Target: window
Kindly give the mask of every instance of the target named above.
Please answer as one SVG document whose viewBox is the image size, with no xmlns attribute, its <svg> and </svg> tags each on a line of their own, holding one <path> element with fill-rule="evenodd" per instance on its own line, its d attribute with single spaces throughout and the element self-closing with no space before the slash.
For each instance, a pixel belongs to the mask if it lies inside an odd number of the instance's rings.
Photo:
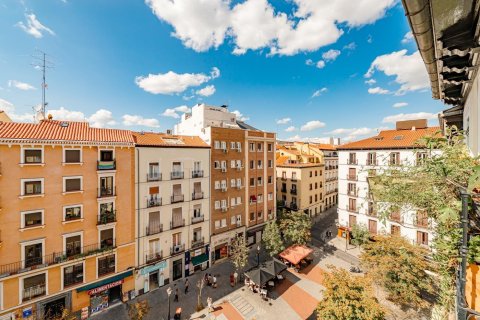
<svg viewBox="0 0 480 320">
<path fill-rule="evenodd" d="M 214 148 L 216 149 L 220 149 L 220 141 L 214 141 Z"/>
<path fill-rule="evenodd" d="M 227 226 L 227 222 L 226 218 L 225 218 L 221 220 L 221 227 L 223 228 Z"/>
<path fill-rule="evenodd" d="M 313 171 L 310 171 L 309 174 L 310 177 L 314 176 L 313 175 Z"/>
<path fill-rule="evenodd" d="M 372 219 L 369 219 L 368 222 L 368 229 L 371 234 L 376 234 L 377 232 L 377 221 Z"/>
<path fill-rule="evenodd" d="M 29 228 L 43 225 L 44 211 L 42 210 L 39 210 L 35 211 L 30 211 L 22 212 L 22 222 L 21 224 L 22 228 Z"/>
<path fill-rule="evenodd" d="M 356 196 L 356 184 L 354 183 L 348 183 L 347 188 L 348 186 L 347 190 L 347 194 L 349 195 Z"/>
<path fill-rule="evenodd" d="M 355 225 L 356 225 L 356 216 L 354 215 L 349 215 L 349 227 L 351 227 Z"/>
<path fill-rule="evenodd" d="M 309 203 L 312 204 L 313 202 L 313 198 L 310 194 L 309 199 Z"/>
<path fill-rule="evenodd" d="M 107 161 L 105 162 L 113 161 L 114 159 L 114 155 L 113 150 L 100 150 L 100 161 Z"/>
<path fill-rule="evenodd" d="M 416 164 L 417 166 L 422 164 L 425 160 L 426 158 L 427 160 L 428 154 L 425 152 L 417 152 L 416 157 Z"/>
<path fill-rule="evenodd" d="M 44 241 L 42 240 L 36 240 L 26 243 L 22 244 L 22 248 L 23 252 L 22 252 L 24 260 L 24 267 L 26 268 L 38 265 L 43 263 L 44 249 Z"/>
<path fill-rule="evenodd" d="M 226 169 L 227 168 L 227 164 L 226 161 L 221 161 L 221 167 L 222 169 Z"/>
<path fill-rule="evenodd" d="M 262 186 L 263 183 L 262 178 L 263 177 L 258 177 L 257 180 L 257 184 L 258 186 Z"/>
<path fill-rule="evenodd" d="M 100 249 L 113 247 L 115 246 L 114 239 L 114 229 L 112 228 L 107 228 L 109 229 L 100 230 Z"/>
<path fill-rule="evenodd" d="M 318 200 L 318 196 L 319 195 L 315 194 L 315 202 L 319 201 Z"/>
<path fill-rule="evenodd" d="M 316 169 L 315 172 L 315 176 L 318 176 L 318 173 Z"/>
<path fill-rule="evenodd" d="M 227 208 L 227 201 L 228 200 L 224 199 L 222 200 L 221 201 L 221 207 L 223 208 Z"/>
<path fill-rule="evenodd" d="M 214 169 L 220 169 L 220 162 L 218 161 L 214 161 Z"/>
<path fill-rule="evenodd" d="M 249 215 L 250 221 L 256 220 L 255 219 L 255 212 L 250 212 L 250 217 Z"/>
<path fill-rule="evenodd" d="M 349 198 L 349 202 L 347 210 L 353 212 L 357 212 L 356 201 L 357 200 L 353 198 Z"/>
<path fill-rule="evenodd" d="M 231 183 L 230 184 L 232 188 L 236 187 L 236 180 L 235 179 L 231 179 Z"/>
<path fill-rule="evenodd" d="M 262 203 L 263 201 L 263 194 L 258 194 L 257 201 L 258 199 L 258 203 Z"/>
<path fill-rule="evenodd" d="M 43 192 L 43 179 L 32 180 L 28 179 L 22 179 L 22 195 L 26 196 L 37 195 L 41 195 Z"/>
<path fill-rule="evenodd" d="M 236 204 L 236 199 L 237 198 L 233 197 L 230 199 L 231 205 L 231 207 L 234 207 Z"/>
<path fill-rule="evenodd" d="M 367 165 L 376 165 L 376 154 L 375 152 L 371 152 L 367 154 Z"/>
<path fill-rule="evenodd" d="M 272 184 L 273 182 L 273 177 L 272 176 L 268 176 L 268 184 Z"/>
<path fill-rule="evenodd" d="M 242 161 L 240 160 L 236 160 L 236 167 L 238 168 L 242 168 Z"/>
<path fill-rule="evenodd" d="M 310 182 L 309 189 L 310 190 L 314 189 L 313 188 L 312 182 L 311 184 Z"/>
<path fill-rule="evenodd" d="M 238 205 L 242 203 L 242 200 L 240 196 L 238 196 L 236 201 L 237 205 Z"/>
<path fill-rule="evenodd" d="M 263 213 L 264 212 L 261 211 L 257 212 L 257 215 L 258 219 L 262 219 L 263 217 Z"/>
<path fill-rule="evenodd" d="M 231 219 L 231 223 L 230 221 L 231 225 L 235 225 L 236 223 L 236 216 L 232 216 Z"/>
<path fill-rule="evenodd" d="M 428 234 L 427 232 L 417 231 L 417 244 L 421 245 L 425 245 L 428 246 Z"/>
<path fill-rule="evenodd" d="M 270 143 L 266 146 L 268 146 L 268 152 L 272 152 L 273 150 L 273 144 Z"/>
<path fill-rule="evenodd" d="M 81 263 L 69 266 L 63 268 L 63 286 L 64 288 L 75 285 L 81 283 L 83 283 L 84 279 L 84 264 L 82 263 Z"/>
<path fill-rule="evenodd" d="M 23 152 L 23 163 L 28 164 L 38 164 L 42 163 L 42 149 L 24 149 Z"/>
<path fill-rule="evenodd" d="M 252 160 L 250 160 L 250 164 L 249 167 L 250 169 L 254 169 L 254 161 Z"/>
<path fill-rule="evenodd" d="M 22 302 L 24 302 L 47 294 L 47 280 L 46 273 L 36 275 L 32 276 L 23 278 L 22 291 Z"/>
<path fill-rule="evenodd" d="M 236 149 L 236 143 L 232 141 L 230 143 L 230 149 Z"/>
<path fill-rule="evenodd" d="M 114 254 L 103 257 L 99 258 L 98 258 L 97 262 L 98 264 L 97 273 L 98 277 L 99 277 L 112 273 L 114 273 L 116 268 L 116 258 L 115 254 Z"/>
<path fill-rule="evenodd" d="M 64 177 L 64 192 L 75 192 L 82 191 L 82 177 Z"/>
<path fill-rule="evenodd" d="M 236 183 L 237 187 L 241 187 L 242 186 L 242 182 L 241 178 L 237 178 L 237 182 Z"/>
<path fill-rule="evenodd" d="M 241 150 L 242 148 L 241 147 L 241 143 L 239 142 L 236 143 L 237 147 L 237 150 Z"/>
<path fill-rule="evenodd" d="M 220 220 L 216 220 L 215 223 L 215 229 L 219 229 L 220 227 Z"/>
<path fill-rule="evenodd" d="M 67 257 L 69 257 L 77 255 L 81 253 L 82 251 L 82 234 L 80 233 L 75 233 L 77 234 L 65 235 L 64 238 L 64 246 L 65 250 L 64 250 Z"/>
<path fill-rule="evenodd" d="M 273 160 L 269 159 L 271 160 L 268 160 L 268 166 L 269 168 L 273 168 Z"/>
<path fill-rule="evenodd" d="M 220 209 L 220 201 L 218 200 L 217 199 L 214 203 L 215 210 L 216 209 Z"/>
<path fill-rule="evenodd" d="M 64 162 L 67 163 L 81 163 L 82 159 L 81 158 L 81 149 L 65 149 L 64 152 Z"/>
<path fill-rule="evenodd" d="M 356 153 L 349 153 L 348 163 L 346 164 L 357 164 Z"/>
<path fill-rule="evenodd" d="M 225 141 L 221 141 L 221 149 L 226 150 L 227 149 L 227 145 Z"/>
<path fill-rule="evenodd" d="M 114 177 L 112 176 L 103 176 L 105 177 L 100 177 L 100 182 L 99 197 L 107 197 L 114 196 L 115 194 L 114 181 Z"/>
<path fill-rule="evenodd" d="M 263 144 L 261 143 L 257 143 L 257 151 L 260 152 L 263 150 Z"/>
<path fill-rule="evenodd" d="M 231 160 L 230 163 L 230 165 L 232 169 L 236 167 L 236 163 L 235 160 Z"/>
<path fill-rule="evenodd" d="M 258 169 L 262 169 L 263 167 L 262 161 L 260 160 L 258 160 L 257 163 L 257 167 Z"/>
<path fill-rule="evenodd" d="M 254 152 L 255 150 L 255 144 L 253 143 L 249 143 L 249 151 Z"/>
<path fill-rule="evenodd" d="M 152 162 L 154 163 L 149 163 L 149 167 L 148 172 L 147 181 L 156 181 L 160 180 L 160 172 L 159 163 L 157 162 Z"/>
<path fill-rule="evenodd" d="M 250 185 L 251 187 L 255 186 L 255 178 L 250 178 Z"/>
<path fill-rule="evenodd" d="M 399 165 L 400 163 L 400 153 L 396 152 L 391 152 L 393 153 L 390 153 L 389 161 L 390 165 Z"/>
</svg>

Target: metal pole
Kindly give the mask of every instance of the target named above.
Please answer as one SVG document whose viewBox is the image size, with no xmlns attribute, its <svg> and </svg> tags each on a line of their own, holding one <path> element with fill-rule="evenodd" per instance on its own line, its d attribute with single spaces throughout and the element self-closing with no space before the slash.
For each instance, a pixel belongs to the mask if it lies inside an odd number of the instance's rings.
<svg viewBox="0 0 480 320">
<path fill-rule="evenodd" d="M 457 293 L 457 320 L 465 320 L 467 316 L 466 305 L 465 301 L 466 271 L 467 263 L 468 241 L 468 211 L 469 195 L 461 190 L 462 212 L 461 220 L 462 236 L 462 241 L 460 250 L 461 262 L 459 276 L 459 289 Z"/>
</svg>

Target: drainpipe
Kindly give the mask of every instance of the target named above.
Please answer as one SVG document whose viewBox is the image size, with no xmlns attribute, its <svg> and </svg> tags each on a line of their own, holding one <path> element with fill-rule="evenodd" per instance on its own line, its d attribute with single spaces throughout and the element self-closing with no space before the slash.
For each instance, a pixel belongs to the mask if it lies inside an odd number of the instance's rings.
<svg viewBox="0 0 480 320">
<path fill-rule="evenodd" d="M 465 301 L 466 271 L 467 263 L 468 241 L 468 212 L 469 194 L 463 190 L 461 191 L 462 213 L 461 220 L 462 236 L 462 240 L 460 250 L 461 263 L 458 276 L 457 299 L 457 320 L 465 320 L 467 317 L 467 306 Z"/>
</svg>

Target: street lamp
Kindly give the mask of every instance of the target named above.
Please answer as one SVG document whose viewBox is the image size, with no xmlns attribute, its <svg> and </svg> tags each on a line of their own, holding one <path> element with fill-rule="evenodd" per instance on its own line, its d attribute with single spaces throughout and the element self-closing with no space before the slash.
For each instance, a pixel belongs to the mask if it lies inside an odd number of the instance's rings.
<svg viewBox="0 0 480 320">
<path fill-rule="evenodd" d="M 166 291 L 168 296 L 168 316 L 167 320 L 170 320 L 171 319 L 170 308 L 170 297 L 172 293 L 172 291 L 173 291 L 171 287 L 168 287 Z"/>
<path fill-rule="evenodd" d="M 257 266 L 259 266 L 260 260 L 259 256 L 260 254 L 260 245 L 257 245 Z"/>
</svg>

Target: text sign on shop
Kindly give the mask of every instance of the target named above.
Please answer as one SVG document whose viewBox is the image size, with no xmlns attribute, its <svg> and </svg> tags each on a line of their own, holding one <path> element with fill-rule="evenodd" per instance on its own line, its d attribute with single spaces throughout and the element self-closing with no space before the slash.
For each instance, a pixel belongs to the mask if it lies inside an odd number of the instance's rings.
<svg viewBox="0 0 480 320">
<path fill-rule="evenodd" d="M 92 295 L 104 291 L 122 284 L 124 281 L 123 279 L 98 287 L 87 291 L 88 295 Z"/>
</svg>

